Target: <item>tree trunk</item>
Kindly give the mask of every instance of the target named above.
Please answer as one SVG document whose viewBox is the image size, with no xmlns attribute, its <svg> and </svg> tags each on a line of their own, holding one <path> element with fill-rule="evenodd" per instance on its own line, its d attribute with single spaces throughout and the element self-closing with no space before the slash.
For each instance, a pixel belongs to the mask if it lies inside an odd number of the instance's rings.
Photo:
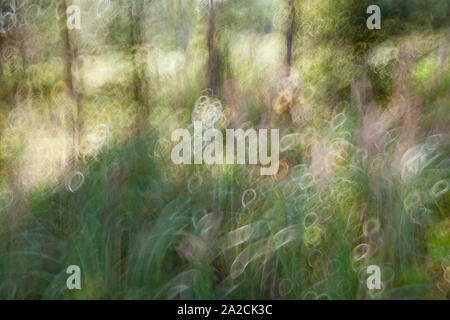
<svg viewBox="0 0 450 320">
<path fill-rule="evenodd" d="M 290 75 L 290 71 L 292 63 L 292 49 L 293 39 L 296 21 L 295 20 L 295 7 L 294 0 L 289 0 L 289 17 L 288 26 L 286 32 L 286 57 L 287 73 L 287 77 L 291 76 Z"/>
<path fill-rule="evenodd" d="M 215 24 L 215 17 L 214 0 L 209 0 L 209 7 L 208 30 L 207 37 L 208 59 L 208 86 L 215 94 L 217 91 L 218 81 L 217 58 L 217 54 L 216 50 L 214 46 Z"/>
<path fill-rule="evenodd" d="M 64 46 L 65 70 L 65 81 L 72 97 L 76 103 L 76 120 L 73 119 L 73 112 L 69 113 L 71 117 L 72 124 L 73 146 L 74 150 L 73 151 L 72 160 L 75 167 L 78 161 L 78 156 L 80 141 L 80 134 L 82 130 L 83 123 L 82 122 L 82 95 L 74 85 L 73 68 L 78 56 L 78 50 L 76 44 L 76 33 L 74 29 L 72 32 L 72 37 L 67 25 L 67 18 L 66 14 L 67 10 L 67 4 L 65 0 L 62 0 L 61 10 L 63 10 L 61 17 L 61 35 Z"/>
<path fill-rule="evenodd" d="M 145 77 L 145 65 L 141 66 L 137 60 L 137 49 L 142 43 L 142 24 L 140 14 L 143 14 L 144 10 L 141 0 L 138 2 L 137 7 L 134 7 L 136 2 L 132 1 L 129 10 L 129 14 L 131 25 L 130 43 L 132 50 L 133 79 L 134 99 L 138 105 L 136 111 L 135 129 L 138 136 L 142 134 L 144 121 L 143 120 L 147 119 L 148 106 L 146 102 L 148 98 L 146 94 L 147 88 Z"/>
</svg>

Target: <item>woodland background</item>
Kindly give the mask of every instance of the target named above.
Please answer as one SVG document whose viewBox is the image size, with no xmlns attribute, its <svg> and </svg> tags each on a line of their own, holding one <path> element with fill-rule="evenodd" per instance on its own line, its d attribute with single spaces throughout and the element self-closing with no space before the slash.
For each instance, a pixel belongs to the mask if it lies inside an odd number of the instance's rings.
<svg viewBox="0 0 450 320">
<path fill-rule="evenodd" d="M 0 33 L 0 299 L 449 299 L 450 279 L 449 114 L 450 108 L 449 21 L 450 3 L 446 0 L 210 0 L 75 1 L 63 0 L 1 0 Z M 174 165 L 170 159 L 172 130 L 191 127 L 195 119 L 215 128 L 280 128 L 281 143 L 280 170 L 276 176 L 259 176 L 258 165 Z M 366 267 L 378 264 L 382 273 L 382 290 L 367 290 Z M 70 265 L 81 266 L 82 290 L 68 290 L 66 268 Z M 67 29 L 65 11 L 72 3 L 81 7 L 81 29 Z M 367 7 L 374 4 L 381 8 L 381 30 L 366 29 Z"/>
</svg>

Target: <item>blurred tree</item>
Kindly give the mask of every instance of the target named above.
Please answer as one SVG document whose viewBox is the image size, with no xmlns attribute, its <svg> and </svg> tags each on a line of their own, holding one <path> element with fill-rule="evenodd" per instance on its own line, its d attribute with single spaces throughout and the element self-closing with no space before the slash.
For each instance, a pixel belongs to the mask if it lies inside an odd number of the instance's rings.
<svg viewBox="0 0 450 320">
<path fill-rule="evenodd" d="M 67 8 L 68 8 L 66 0 L 62 0 L 59 7 L 60 13 L 60 28 L 61 36 L 64 48 L 65 74 L 65 82 L 69 90 L 72 97 L 75 101 L 76 105 L 75 117 L 70 109 L 69 114 L 69 119 L 72 124 L 73 148 L 72 161 L 75 167 L 78 162 L 78 157 L 80 142 L 80 137 L 83 125 L 82 118 L 83 109 L 82 102 L 82 94 L 80 91 L 80 83 L 76 83 L 74 74 L 73 73 L 75 70 L 77 73 L 79 68 L 78 63 L 78 57 L 77 36 L 76 29 L 69 30 L 67 23 Z"/>
<path fill-rule="evenodd" d="M 142 50 L 143 42 L 143 34 L 142 27 L 145 23 L 145 7 L 146 1 L 140 1 L 132 0 L 129 7 L 130 31 L 130 42 L 133 70 L 133 82 L 134 98 L 137 104 L 135 128 L 138 135 L 142 134 L 144 122 L 147 118 L 149 108 L 147 103 L 148 99 L 148 88 L 145 69 L 146 65 L 145 61 L 147 58 L 144 49 L 144 55 L 143 57 L 138 54 L 139 50 Z"/>
<path fill-rule="evenodd" d="M 214 0 L 208 0 L 209 9 L 208 22 L 207 40 L 208 56 L 208 87 L 213 90 L 214 93 L 217 93 L 218 85 L 218 70 L 217 66 L 218 62 L 218 58 L 217 53 L 214 42 L 215 38 L 216 27 L 215 22 L 215 15 Z"/>
<path fill-rule="evenodd" d="M 287 76 L 289 76 L 292 63 L 292 45 L 294 38 L 295 31 L 296 25 L 296 11 L 295 0 L 288 0 L 288 19 L 287 17 L 288 23 L 287 21 L 288 26 L 286 29 L 286 58 L 287 72 Z"/>
</svg>

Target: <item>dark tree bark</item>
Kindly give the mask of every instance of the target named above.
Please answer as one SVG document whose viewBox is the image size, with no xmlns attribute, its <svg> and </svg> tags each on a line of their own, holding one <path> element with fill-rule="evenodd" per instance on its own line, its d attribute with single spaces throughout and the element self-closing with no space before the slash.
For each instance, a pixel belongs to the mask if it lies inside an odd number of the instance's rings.
<svg viewBox="0 0 450 320">
<path fill-rule="evenodd" d="M 286 32 L 286 58 L 287 72 L 287 76 L 289 76 L 292 63 L 292 48 L 295 29 L 296 24 L 296 20 L 295 18 L 296 16 L 294 0 L 289 0 L 289 17 L 288 26 Z"/>
</svg>

